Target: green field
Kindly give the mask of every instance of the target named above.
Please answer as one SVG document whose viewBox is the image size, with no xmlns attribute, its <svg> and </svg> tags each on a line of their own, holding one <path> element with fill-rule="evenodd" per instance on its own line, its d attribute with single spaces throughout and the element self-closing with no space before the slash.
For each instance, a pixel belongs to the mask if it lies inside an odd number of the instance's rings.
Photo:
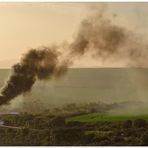
<svg viewBox="0 0 148 148">
<path fill-rule="evenodd" d="M 123 121 L 128 120 L 143 119 L 148 120 L 148 114 L 142 115 L 127 115 L 123 114 L 119 115 L 108 114 L 106 113 L 102 114 L 98 113 L 92 113 L 94 114 L 90 114 L 78 116 L 70 118 L 69 118 L 65 121 L 70 122 L 74 121 L 85 122 L 93 122 L 91 123 L 95 122 L 99 122 L 110 121 L 114 122 L 115 121 Z"/>
</svg>

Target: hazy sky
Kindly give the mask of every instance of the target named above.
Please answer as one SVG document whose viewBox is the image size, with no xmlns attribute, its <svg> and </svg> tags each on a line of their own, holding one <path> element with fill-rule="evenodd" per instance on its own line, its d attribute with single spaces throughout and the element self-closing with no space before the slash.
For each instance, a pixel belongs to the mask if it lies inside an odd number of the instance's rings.
<svg viewBox="0 0 148 148">
<path fill-rule="evenodd" d="M 52 43 L 57 43 L 61 42 L 65 40 L 71 41 L 73 37 L 76 33 L 79 25 L 82 19 L 94 9 L 89 9 L 93 3 L 31 3 L 0 3 L 0 68 L 7 68 L 14 64 L 22 55 L 24 53 L 32 47 L 37 47 L 43 45 L 48 45 Z M 122 22 L 122 25 L 127 26 L 139 33 L 145 35 L 145 38 L 147 38 L 148 32 L 148 3 L 109 3 L 106 5 L 108 16 L 112 13 L 116 13 L 120 16 L 118 21 Z M 98 61 L 93 60 L 89 58 L 85 58 L 77 62 L 74 66 L 79 67 L 95 67 L 100 66 Z M 105 63 L 104 66 L 114 66 L 115 63 Z M 120 66 L 120 64 L 116 63 L 117 66 Z M 85 63 L 87 59 L 89 62 Z"/>
</svg>

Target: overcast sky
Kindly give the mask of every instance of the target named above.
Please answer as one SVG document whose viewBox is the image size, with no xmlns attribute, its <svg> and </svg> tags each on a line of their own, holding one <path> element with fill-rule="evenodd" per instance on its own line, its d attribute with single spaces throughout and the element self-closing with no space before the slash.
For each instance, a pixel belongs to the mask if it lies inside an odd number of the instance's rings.
<svg viewBox="0 0 148 148">
<path fill-rule="evenodd" d="M 24 53 L 28 50 L 33 47 L 37 47 L 43 45 L 49 45 L 52 43 L 58 43 L 62 42 L 66 40 L 70 42 L 77 31 L 80 23 L 90 11 L 94 11 L 91 9 L 87 9 L 93 4 L 91 3 L 31 3 L 0 3 L 0 68 L 10 68 L 13 64 L 17 62 L 22 55 Z M 139 33 L 143 35 L 147 38 L 148 34 L 148 3 L 107 3 L 106 7 L 108 15 L 113 14 L 113 13 L 118 14 L 120 23 L 125 26 L 128 26 L 131 30 L 135 30 Z M 106 67 L 119 66 L 120 68 L 120 64 L 116 63 L 105 63 L 104 65 L 100 65 L 100 63 L 90 58 L 84 58 L 75 63 L 74 67 L 95 67 L 104 66 Z"/>
</svg>

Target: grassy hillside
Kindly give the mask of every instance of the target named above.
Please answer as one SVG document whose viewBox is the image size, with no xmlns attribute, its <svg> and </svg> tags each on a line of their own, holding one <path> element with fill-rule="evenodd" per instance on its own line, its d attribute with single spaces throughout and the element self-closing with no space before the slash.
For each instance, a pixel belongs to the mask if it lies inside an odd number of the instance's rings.
<svg viewBox="0 0 148 148">
<path fill-rule="evenodd" d="M 148 120 L 148 114 L 142 115 L 129 115 L 123 114 L 119 115 L 104 113 L 103 114 L 97 113 L 92 113 L 94 114 L 90 114 L 78 116 L 70 118 L 67 119 L 67 122 L 77 121 L 80 122 L 91 122 L 93 123 L 98 122 L 111 121 L 115 122 L 116 121 L 124 121 L 128 120 L 143 119 Z"/>
</svg>

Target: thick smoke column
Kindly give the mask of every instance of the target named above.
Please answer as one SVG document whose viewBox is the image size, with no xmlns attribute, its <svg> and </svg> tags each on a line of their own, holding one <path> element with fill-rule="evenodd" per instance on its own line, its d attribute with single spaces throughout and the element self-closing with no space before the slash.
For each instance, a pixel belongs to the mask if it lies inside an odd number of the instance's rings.
<svg viewBox="0 0 148 148">
<path fill-rule="evenodd" d="M 36 80 L 42 80 L 49 79 L 53 77 L 57 77 L 64 73 L 67 67 L 65 63 L 61 63 L 59 64 L 58 58 L 60 54 L 60 53 L 47 47 L 43 47 L 42 49 L 32 49 L 25 55 L 24 56 L 19 63 L 13 66 L 13 72 L 8 81 L 4 87 L 1 92 L 2 96 L 0 98 L 0 104 L 4 104 L 6 103 L 15 97 L 23 93 L 30 91 L 32 87 Z"/>
<path fill-rule="evenodd" d="M 104 14 L 100 13 L 96 12 L 94 15 L 90 16 L 83 20 L 79 28 L 78 34 L 72 43 L 67 45 L 63 52 L 68 53 L 64 58 L 62 51 L 60 54 L 55 48 L 44 47 L 40 49 L 32 49 L 26 54 L 23 57 L 19 63 L 13 66 L 13 70 L 12 74 L 7 82 L 2 89 L 0 99 L 0 105 L 5 104 L 15 97 L 19 95 L 30 91 L 32 87 L 36 80 L 43 80 L 55 78 L 60 76 L 65 73 L 69 65 L 73 64 L 77 57 L 85 56 L 86 53 L 90 53 L 93 57 L 97 57 L 97 60 L 102 61 L 109 60 L 114 57 L 117 61 L 121 59 L 128 62 L 126 62 L 126 66 L 139 67 L 147 67 L 148 52 L 147 47 L 140 39 L 136 37 L 135 33 L 132 32 L 127 29 L 122 27 L 118 24 L 115 23 L 113 18 L 106 18 Z M 61 56 L 63 60 L 60 60 Z"/>
</svg>

